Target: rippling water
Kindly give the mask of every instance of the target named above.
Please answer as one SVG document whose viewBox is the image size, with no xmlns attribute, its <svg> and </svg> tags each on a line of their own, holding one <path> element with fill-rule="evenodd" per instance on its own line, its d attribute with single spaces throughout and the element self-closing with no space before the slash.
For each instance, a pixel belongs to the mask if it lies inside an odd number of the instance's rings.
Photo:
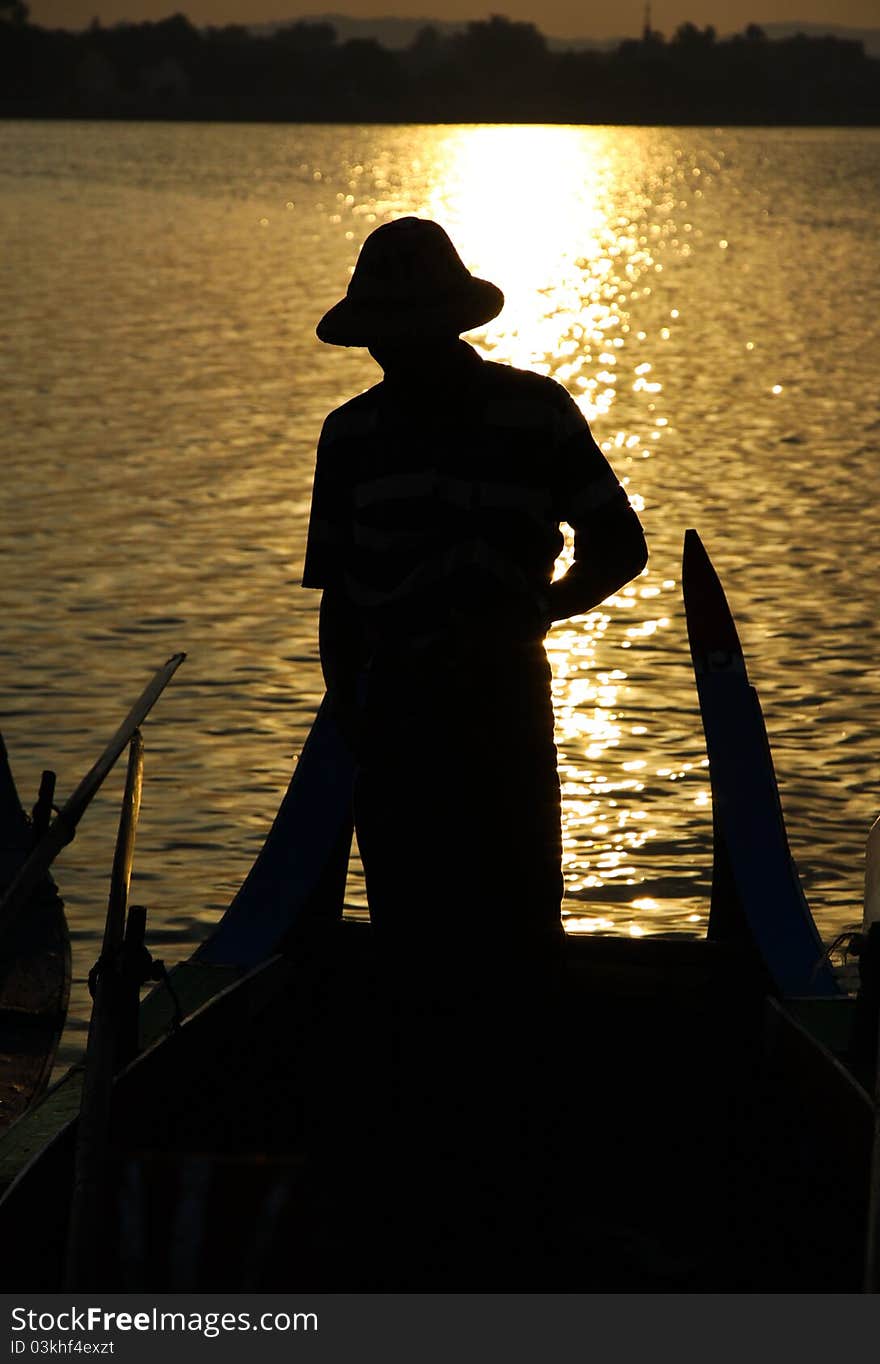
<svg viewBox="0 0 880 1364">
<path fill-rule="evenodd" d="M 879 134 L 875 131 L 632 129 L 553 127 L 297 127 L 0 123 L 2 490 L 2 725 L 24 799 L 33 800 L 42 766 L 55 766 L 66 797 L 156 665 L 178 648 L 190 656 L 146 726 L 146 782 L 132 896 L 151 907 L 151 946 L 169 962 L 188 953 L 235 892 L 269 824 L 321 695 L 315 595 L 299 590 L 316 437 L 325 412 L 378 377 L 367 353 L 321 347 L 313 325 L 343 290 L 362 238 L 380 221 L 409 212 L 440 219 L 471 267 L 505 289 L 506 310 L 474 339 L 486 354 L 555 375 L 578 399 L 642 515 L 653 553 L 645 575 L 590 616 L 556 627 L 550 637 L 565 804 L 567 904 L 572 927 L 632 933 L 704 929 L 710 883 L 712 810 L 679 586 L 683 529 L 697 526 L 724 580 L 766 714 L 794 851 L 820 929 L 827 935 L 860 915 L 862 839 L 879 806 L 875 487 L 880 438 Z M 121 763 L 56 868 L 73 930 L 77 980 L 64 1057 L 80 1047 L 86 1010 L 83 979 L 98 951 L 122 778 Z M 363 907 L 363 881 L 354 869 L 348 900 Z M 414 750 L 414 799 L 423 778 Z"/>
</svg>

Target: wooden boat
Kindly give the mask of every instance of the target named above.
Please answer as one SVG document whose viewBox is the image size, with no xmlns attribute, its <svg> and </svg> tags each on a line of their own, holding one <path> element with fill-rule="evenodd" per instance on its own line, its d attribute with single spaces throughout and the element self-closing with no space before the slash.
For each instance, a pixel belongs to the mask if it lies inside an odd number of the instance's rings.
<svg viewBox="0 0 880 1364">
<path fill-rule="evenodd" d="M 5 840 L 0 852 L 0 1059 L 0 1133 L 19 1128 L 48 1082 L 66 1016 L 70 985 L 70 948 L 63 906 L 49 871 L 54 858 L 74 837 L 78 823 L 119 757 L 185 657 L 177 653 L 155 672 L 100 755 L 60 810 L 54 806 L 55 772 L 44 771 L 33 816 L 30 820 L 20 805 L 2 739 L 0 743 L 0 824 Z"/>
<path fill-rule="evenodd" d="M 48 1084 L 67 1012 L 71 977 L 70 945 L 63 903 L 48 871 L 39 878 L 27 903 L 26 912 L 0 968 L 0 1132 L 4 1131 L 34 1103 Z M 45 772 L 33 817 L 29 817 L 21 805 L 1 736 L 0 741 L 0 890 L 10 884 L 49 821 L 55 774 Z"/>
<path fill-rule="evenodd" d="M 158 991 L 142 1005 L 146 1049 L 115 1081 L 112 1118 L 113 1168 L 101 1263 L 81 1288 L 140 1290 L 511 1291 L 857 1291 L 863 1283 L 874 1125 L 874 1106 L 858 1074 L 866 1059 L 853 1049 L 855 1007 L 829 971 L 791 863 L 764 728 L 720 586 L 697 539 L 689 537 L 685 594 L 713 784 L 716 858 L 710 931 L 706 939 L 569 937 L 560 956 L 524 963 L 505 954 L 504 943 L 390 962 L 377 951 L 368 925 L 339 920 L 340 878 L 347 854 L 349 761 L 323 715 L 314 736 L 336 765 L 302 761 L 262 857 L 211 944 L 177 974 L 211 997 L 168 1032 L 168 1000 Z M 76 1126 L 50 1098 L 18 1127 L 43 1141 L 0 1200 L 0 1235 L 10 1287 L 51 1290 L 61 1284 Z M 310 861 L 309 892 L 286 896 L 285 887 L 321 829 L 325 852 Z M 8 1166 L 15 1128 L 0 1149 Z"/>
</svg>

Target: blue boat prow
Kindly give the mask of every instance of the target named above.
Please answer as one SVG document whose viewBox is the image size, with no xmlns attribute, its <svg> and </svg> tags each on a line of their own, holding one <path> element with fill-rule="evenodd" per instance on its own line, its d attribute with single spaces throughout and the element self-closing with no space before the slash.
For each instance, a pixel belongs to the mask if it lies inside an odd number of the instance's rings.
<svg viewBox="0 0 880 1364">
<path fill-rule="evenodd" d="M 771 989 L 782 997 L 839 995 L 841 990 L 827 960 L 790 851 L 768 739 L 757 693 L 749 682 L 742 649 L 723 588 L 696 531 L 685 532 L 682 582 L 690 645 L 708 753 L 713 801 L 714 849 L 713 886 L 708 937 L 733 942 L 758 955 Z"/>
<path fill-rule="evenodd" d="M 353 758 L 335 723 L 326 698 L 321 705 L 271 829 L 253 867 L 210 938 L 193 954 L 196 961 L 212 964 L 257 965 L 282 947 L 287 937 L 310 920 L 341 918 L 352 835 Z"/>
</svg>

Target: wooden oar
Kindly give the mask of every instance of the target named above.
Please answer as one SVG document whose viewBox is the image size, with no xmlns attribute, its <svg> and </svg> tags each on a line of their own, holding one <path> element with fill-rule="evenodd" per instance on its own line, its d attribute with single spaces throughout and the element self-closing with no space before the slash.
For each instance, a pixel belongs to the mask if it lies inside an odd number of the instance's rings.
<svg viewBox="0 0 880 1364">
<path fill-rule="evenodd" d="M 131 739 L 127 773 L 115 851 L 101 957 L 94 975 L 94 1000 L 90 1024 L 78 1128 L 64 1286 L 69 1290 L 97 1288 L 99 1237 L 105 1222 L 104 1215 L 108 1189 L 110 1111 L 113 1078 L 117 1065 L 121 1027 L 124 1017 L 131 1012 L 125 993 L 138 988 L 134 982 L 126 979 L 123 946 L 136 828 L 140 806 L 143 775 L 143 741 L 137 729 Z"/>
<path fill-rule="evenodd" d="M 23 910 L 33 890 L 60 851 L 73 840 L 78 822 L 121 754 L 129 744 L 135 731 L 147 716 L 186 655 L 180 652 L 172 656 L 157 672 L 138 698 L 101 755 L 76 788 L 20 869 L 0 902 L 0 966 L 10 956 L 14 931 Z"/>
</svg>

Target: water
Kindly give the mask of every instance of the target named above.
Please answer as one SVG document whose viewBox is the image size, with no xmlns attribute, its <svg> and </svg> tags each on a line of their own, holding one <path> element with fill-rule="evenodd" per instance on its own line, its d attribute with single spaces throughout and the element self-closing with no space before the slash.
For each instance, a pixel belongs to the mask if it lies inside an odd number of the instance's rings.
<svg viewBox="0 0 880 1364">
<path fill-rule="evenodd" d="M 723 577 L 765 711 L 794 852 L 819 926 L 826 936 L 860 917 L 862 839 L 880 804 L 876 743 L 880 713 L 873 479 L 880 443 L 880 274 L 877 263 L 880 132 L 859 130 L 690 130 L 551 127 L 297 127 L 0 123 L 2 491 L 2 726 L 25 801 L 34 799 L 42 766 L 56 767 L 62 798 L 86 770 L 155 666 L 179 648 L 190 655 L 146 727 L 146 780 L 132 897 L 150 907 L 152 949 L 170 962 L 188 954 L 234 893 L 266 831 L 322 693 L 316 648 L 317 596 L 299 589 L 315 444 L 325 412 L 378 377 L 367 353 L 323 347 L 313 338 L 316 319 L 342 293 L 361 240 L 375 224 L 408 211 L 442 220 L 471 267 L 506 290 L 507 308 L 474 339 L 487 355 L 551 373 L 574 393 L 642 514 L 652 553 L 645 575 L 587 618 L 558 626 L 550 635 L 565 802 L 567 909 L 571 928 L 631 933 L 705 929 L 711 869 L 711 810 L 705 759 L 679 586 L 683 530 L 696 525 Z M 63 1060 L 81 1048 L 87 1011 L 84 977 L 98 950 L 122 779 L 120 764 L 56 867 L 73 931 L 76 983 Z M 356 867 L 347 894 L 354 910 L 366 903 Z M 414 798 L 423 779 L 414 747 Z"/>
</svg>

